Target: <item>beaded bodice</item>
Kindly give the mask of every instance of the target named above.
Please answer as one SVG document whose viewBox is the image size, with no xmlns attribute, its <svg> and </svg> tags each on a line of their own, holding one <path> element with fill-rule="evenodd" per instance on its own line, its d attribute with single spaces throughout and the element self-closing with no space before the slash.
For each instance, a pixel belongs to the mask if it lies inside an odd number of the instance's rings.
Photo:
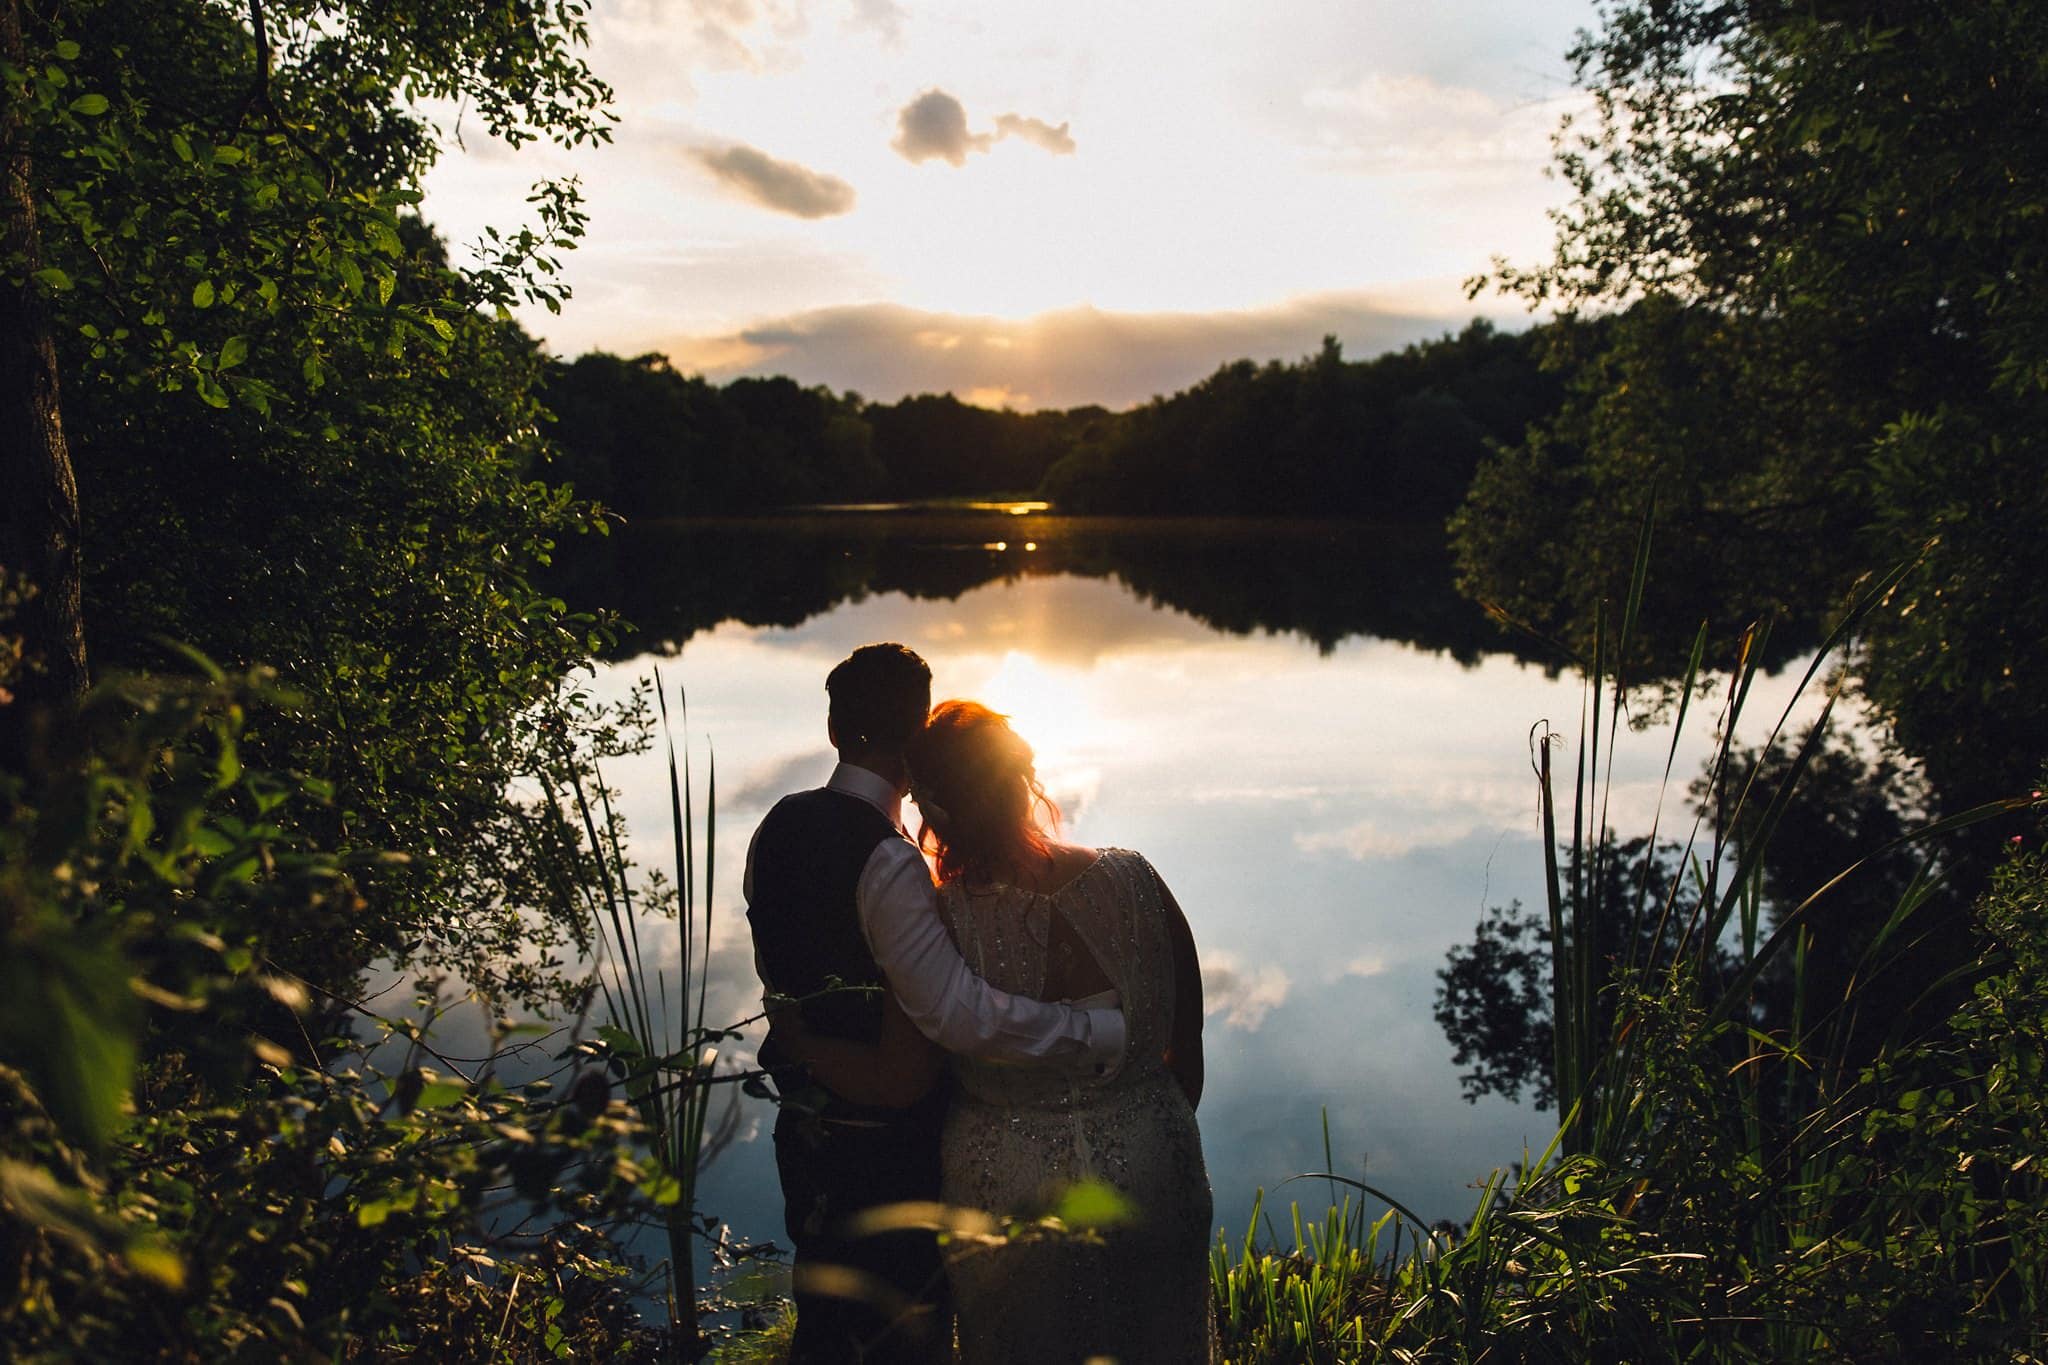
<svg viewBox="0 0 2048 1365">
<path fill-rule="evenodd" d="M 1042 999 L 1054 952 L 1067 950 L 1077 938 L 1107 974 L 1124 1010 L 1127 1038 L 1124 1064 L 1114 1081 L 1126 1086 L 1164 1071 L 1163 1057 L 1173 1019 L 1174 985 L 1167 919 L 1156 874 L 1144 857 L 1126 850 L 1106 849 L 1082 872 L 1053 893 L 1038 893 L 1007 885 L 968 889 L 957 882 L 941 889 L 940 915 L 970 967 L 993 986 Z M 1106 1081 L 1073 1078 L 1049 1069 L 1020 1067 L 956 1058 L 956 1071 L 966 1096 L 984 1103 L 1032 1107 L 1086 1102 Z M 1071 933 L 1055 934 L 1055 918 L 1063 919 Z"/>
</svg>

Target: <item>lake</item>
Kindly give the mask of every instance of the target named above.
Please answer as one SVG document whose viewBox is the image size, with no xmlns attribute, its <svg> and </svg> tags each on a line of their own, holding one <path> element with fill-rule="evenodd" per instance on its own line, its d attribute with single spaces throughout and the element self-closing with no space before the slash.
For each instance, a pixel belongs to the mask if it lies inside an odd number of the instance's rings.
<svg viewBox="0 0 2048 1365">
<path fill-rule="evenodd" d="M 1468 1219 L 1481 1181 L 1548 1143 L 1554 1116 L 1495 1099 L 1468 1105 L 1432 1010 L 1438 968 L 1491 904 L 1540 902 L 1541 856 L 1529 736 L 1539 722 L 1576 737 L 1583 690 L 1576 678 L 1510 652 L 1502 633 L 1452 591 L 1443 549 L 1417 533 L 1345 523 L 1113 520 L 1057 517 L 1040 508 L 991 505 L 938 512 L 880 509 L 642 528 L 616 538 L 599 573 L 638 632 L 593 682 L 599 695 L 620 696 L 656 664 L 688 693 L 690 749 L 699 787 L 715 752 L 719 829 L 710 1015 L 738 1020 L 759 1008 L 739 886 L 747 836 L 780 794 L 824 782 L 834 759 L 826 743 L 824 675 L 857 644 L 901 640 L 931 661 L 935 698 L 973 697 L 1007 713 L 1037 751 L 1040 774 L 1077 842 L 1133 847 L 1151 858 L 1186 910 L 1204 963 L 1208 1086 L 1199 1114 L 1221 1227 L 1241 1238 L 1256 1191 L 1324 1167 L 1324 1114 L 1337 1170 L 1375 1183 L 1429 1219 Z M 782 1237 L 766 1103 L 742 1098 L 737 1139 L 704 1180 L 701 1204 L 747 1241 Z M 1624 735 L 1614 770 L 1612 823 L 1626 834 L 1646 831 L 1658 800 L 1668 734 Z M 665 761 L 656 754 L 610 766 L 644 865 L 668 864 Z M 1675 803 L 1710 751 L 1710 725 L 1700 718 L 1678 753 Z M 1768 722 L 1796 683 L 1797 673 L 1762 680 L 1749 714 Z M 1325 1198 L 1321 1182 L 1281 1188 L 1267 1207 L 1284 1227 L 1287 1201 Z M 725 1061 L 752 1063 L 752 1034 Z"/>
</svg>

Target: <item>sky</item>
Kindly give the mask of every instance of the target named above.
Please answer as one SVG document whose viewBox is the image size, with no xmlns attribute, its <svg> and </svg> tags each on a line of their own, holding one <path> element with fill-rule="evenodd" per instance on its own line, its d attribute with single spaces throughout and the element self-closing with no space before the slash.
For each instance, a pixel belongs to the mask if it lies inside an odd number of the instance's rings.
<svg viewBox="0 0 2048 1365">
<path fill-rule="evenodd" d="M 593 0 L 589 61 L 614 88 L 619 125 L 609 147 L 505 149 L 469 126 L 429 176 L 426 212 L 459 251 L 487 225 L 523 222 L 533 181 L 577 175 L 591 216 L 588 237 L 565 265 L 573 296 L 558 317 L 536 311 L 521 320 L 558 354 L 663 352 L 681 369 L 715 379 L 776 372 L 884 401 L 925 390 L 1020 409 L 1098 402 L 1120 408 L 1192 383 L 1232 358 L 1299 358 L 1331 332 L 1355 359 L 1447 331 L 1480 312 L 1513 324 L 1520 305 L 1494 297 L 1469 302 L 1461 285 L 1499 253 L 1524 262 L 1544 256 L 1561 187 L 1545 175 L 1551 130 L 1577 104 L 1564 58 L 1575 31 L 1593 20 L 1590 0 L 1172 0 L 914 3 L 910 0 Z"/>
</svg>

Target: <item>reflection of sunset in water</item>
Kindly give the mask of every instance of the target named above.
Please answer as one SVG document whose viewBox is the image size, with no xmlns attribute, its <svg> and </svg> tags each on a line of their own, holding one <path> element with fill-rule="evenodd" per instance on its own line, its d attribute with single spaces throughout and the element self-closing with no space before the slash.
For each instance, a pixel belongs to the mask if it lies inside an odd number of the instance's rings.
<svg viewBox="0 0 2048 1365">
<path fill-rule="evenodd" d="M 1091 700 L 1091 676 L 1074 669 L 1046 664 L 1022 650 L 1010 650 L 974 698 L 1011 718 L 1012 727 L 1035 749 L 1041 775 L 1052 782 L 1065 767 L 1105 741 L 1104 722 Z"/>
</svg>

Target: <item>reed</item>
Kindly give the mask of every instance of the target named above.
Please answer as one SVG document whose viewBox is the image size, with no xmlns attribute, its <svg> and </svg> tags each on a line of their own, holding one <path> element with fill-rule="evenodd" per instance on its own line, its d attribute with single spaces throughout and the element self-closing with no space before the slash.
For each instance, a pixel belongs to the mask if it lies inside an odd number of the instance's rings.
<svg viewBox="0 0 2048 1365">
<path fill-rule="evenodd" d="M 708 965 L 714 914 L 712 894 L 716 847 L 716 756 L 708 756 L 700 829 L 688 746 L 678 755 L 667 709 L 665 684 L 656 668 L 655 691 L 666 754 L 673 881 L 660 878 L 636 890 L 619 820 L 597 766 L 572 760 L 570 792 L 591 852 L 593 874 L 581 889 L 592 929 L 593 979 L 604 1014 L 598 1048 L 643 1125 L 660 1178 L 651 1191 L 668 1249 L 665 1274 L 672 1360 L 698 1360 L 709 1350 L 699 1320 L 697 1240 L 708 1232 L 697 1210 L 698 1181 L 703 1170 L 735 1136 L 739 1110 L 731 1102 L 714 1128 L 710 1110 L 723 1078 L 717 1075 L 718 1044 L 736 1034 L 729 1028 L 707 1026 Z M 641 920 L 652 910 L 672 910 L 678 941 L 677 967 L 670 973 L 641 937 Z M 679 719 L 687 739 L 687 703 L 679 689 Z"/>
</svg>

